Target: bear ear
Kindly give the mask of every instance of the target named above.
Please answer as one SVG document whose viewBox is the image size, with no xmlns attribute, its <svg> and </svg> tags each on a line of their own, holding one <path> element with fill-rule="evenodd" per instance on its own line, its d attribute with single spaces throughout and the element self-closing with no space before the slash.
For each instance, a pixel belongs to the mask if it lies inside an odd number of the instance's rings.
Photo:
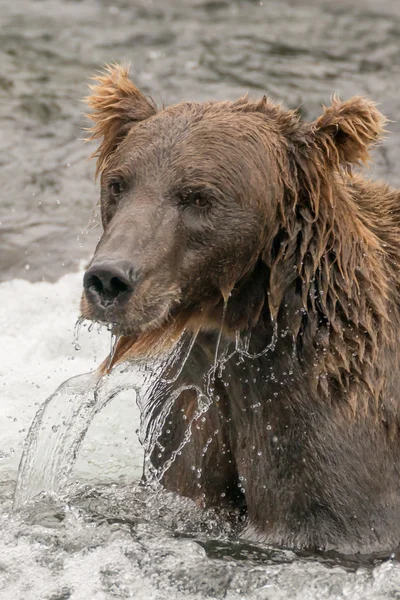
<svg viewBox="0 0 400 600">
<path fill-rule="evenodd" d="M 86 116 L 95 124 L 86 130 L 91 134 L 87 141 L 103 138 L 100 145 L 90 158 L 97 157 L 96 176 L 104 169 L 108 159 L 129 131 L 133 123 L 144 120 L 156 114 L 157 110 L 153 102 L 146 97 L 131 81 L 127 69 L 119 65 L 106 66 L 102 74 L 92 78 L 96 84 L 88 86 L 92 93 L 85 98 L 85 102 L 93 112 Z"/>
<path fill-rule="evenodd" d="M 331 106 L 324 108 L 324 112 L 316 121 L 311 124 L 313 140 L 324 152 L 326 156 L 338 166 L 350 168 L 354 164 L 366 163 L 370 157 L 369 152 L 372 146 L 383 136 L 386 119 L 377 109 L 375 103 L 357 95 L 345 102 L 341 102 L 338 97 L 334 95 Z"/>
</svg>

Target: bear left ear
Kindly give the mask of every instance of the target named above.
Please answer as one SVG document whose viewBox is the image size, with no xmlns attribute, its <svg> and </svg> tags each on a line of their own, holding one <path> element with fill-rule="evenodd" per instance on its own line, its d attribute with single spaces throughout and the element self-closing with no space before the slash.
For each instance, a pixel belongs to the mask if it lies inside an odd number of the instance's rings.
<svg viewBox="0 0 400 600">
<path fill-rule="evenodd" d="M 377 109 L 375 103 L 357 95 L 345 102 L 341 102 L 338 97 L 334 95 L 331 106 L 325 107 L 322 115 L 311 124 L 313 141 L 321 147 L 327 157 L 339 166 L 349 167 L 355 164 L 366 163 L 370 156 L 369 152 L 371 148 L 382 136 L 385 131 L 384 127 L 387 120 Z"/>
<path fill-rule="evenodd" d="M 85 100 L 86 104 L 94 111 L 86 116 L 94 123 L 92 127 L 88 129 L 91 135 L 86 141 L 102 139 L 100 146 L 91 157 L 97 157 L 96 176 L 103 170 L 109 157 L 115 150 L 127 134 L 134 123 L 144 120 L 156 114 L 157 110 L 153 102 L 146 97 L 133 83 L 129 78 L 128 69 L 116 64 L 111 66 L 107 66 L 102 74 L 94 77 L 95 84 L 89 87 L 92 93 Z"/>
</svg>

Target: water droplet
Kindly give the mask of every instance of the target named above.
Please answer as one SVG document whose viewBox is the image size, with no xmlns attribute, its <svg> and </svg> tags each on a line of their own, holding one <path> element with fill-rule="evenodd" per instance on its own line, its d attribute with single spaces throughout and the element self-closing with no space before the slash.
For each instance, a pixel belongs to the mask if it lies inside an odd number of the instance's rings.
<svg viewBox="0 0 400 600">
<path fill-rule="evenodd" d="M 75 323 L 73 339 L 72 343 L 76 351 L 80 351 L 81 347 L 78 342 L 80 331 L 81 328 L 84 321 L 84 317 L 79 317 Z"/>
</svg>

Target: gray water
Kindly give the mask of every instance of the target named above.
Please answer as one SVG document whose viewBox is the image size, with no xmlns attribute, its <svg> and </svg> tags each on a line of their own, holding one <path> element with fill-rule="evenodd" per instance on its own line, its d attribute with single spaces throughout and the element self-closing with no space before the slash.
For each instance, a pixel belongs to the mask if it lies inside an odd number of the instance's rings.
<svg viewBox="0 0 400 600">
<path fill-rule="evenodd" d="M 392 120 L 385 144 L 375 151 L 371 174 L 400 187 L 399 156 L 400 72 L 400 3 L 394 0 L 291 0 L 237 1 L 175 0 L 0 0 L 0 280 L 18 278 L 54 281 L 88 259 L 101 232 L 96 211 L 98 189 L 93 182 L 94 165 L 85 161 L 93 148 L 81 142 L 86 81 L 105 61 L 130 63 L 133 80 L 161 105 L 185 99 L 234 98 L 248 92 L 256 97 L 266 93 L 292 107 L 299 106 L 305 118 L 314 119 L 335 90 L 344 100 L 354 94 L 364 94 L 379 102 L 381 110 Z M 12 499 L 16 474 L 11 467 L 0 481 L 0 600 L 106 600 L 114 598 L 215 598 L 262 600 L 290 599 L 369 600 L 400 598 L 400 567 L 392 560 L 378 564 L 325 556 L 307 557 L 249 542 L 238 537 L 239 524 L 230 523 L 216 511 L 202 511 L 188 501 L 156 489 L 148 490 L 139 487 L 140 468 L 122 476 L 118 466 L 111 478 L 112 455 L 107 464 L 107 480 L 89 461 L 86 470 L 56 491 L 44 493 L 13 514 Z M 8 290 L 25 290 L 27 301 L 16 300 L 27 312 L 32 291 L 18 284 Z M 50 337 L 36 342 L 51 355 L 55 346 Z M 102 428 L 95 444 L 103 445 L 108 429 Z M 0 305 L 0 323 L 6 324 L 5 305 Z M 10 424 L 20 416 L 10 408 Z M 33 345 L 36 333 L 29 331 L 26 336 Z M 9 321 L 7 335 L 11 336 L 14 323 Z M 47 318 L 44 298 L 41 319 Z M 44 480 L 31 482 L 40 490 Z"/>
<path fill-rule="evenodd" d="M 93 183 L 94 164 L 85 162 L 92 148 L 81 143 L 84 105 L 79 101 L 86 95 L 88 78 L 105 62 L 120 61 L 131 64 L 132 77 L 159 105 L 177 102 L 182 99 L 235 98 L 246 92 L 256 96 L 266 93 L 292 107 L 300 105 L 305 118 L 317 117 L 322 102 L 328 103 L 334 90 L 345 99 L 354 94 L 364 94 L 379 102 L 384 113 L 396 122 L 400 113 L 399 81 L 400 3 L 395 0 L 272 0 L 256 1 L 234 0 L 27 0 L 0 0 L 0 199 L 1 209 L 0 275 L 2 279 L 17 277 L 52 280 L 77 267 L 80 260 L 87 259 L 100 233 L 97 218 L 91 219 L 99 194 Z M 375 156 L 377 162 L 372 172 L 400 186 L 400 174 L 397 168 L 400 129 L 398 123 L 390 123 L 392 134 Z"/>
</svg>

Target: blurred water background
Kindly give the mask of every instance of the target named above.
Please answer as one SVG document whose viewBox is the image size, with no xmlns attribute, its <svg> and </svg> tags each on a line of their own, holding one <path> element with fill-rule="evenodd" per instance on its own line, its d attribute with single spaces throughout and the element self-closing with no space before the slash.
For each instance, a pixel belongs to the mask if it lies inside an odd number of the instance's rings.
<svg viewBox="0 0 400 600">
<path fill-rule="evenodd" d="M 22 277 L 33 281 L 45 279 L 51 281 L 76 268 L 80 260 L 88 257 L 99 234 L 99 225 L 92 218 L 98 195 L 93 183 L 93 164 L 85 162 L 91 148 L 81 143 L 84 105 L 79 101 L 86 95 L 88 79 L 102 64 L 117 61 L 130 64 L 133 80 L 161 105 L 178 102 L 182 99 L 233 99 L 247 92 L 256 97 L 266 93 L 292 107 L 300 106 L 305 118 L 315 118 L 335 90 L 344 100 L 354 94 L 365 94 L 381 104 L 381 108 L 394 122 L 400 113 L 399 81 L 400 3 L 395 0 L 263 0 L 116 0 L 1 0 L 0 21 L 0 279 Z M 393 184 L 400 184 L 400 175 L 397 165 L 400 130 L 397 123 L 390 123 L 391 136 L 375 155 L 374 174 L 387 178 Z"/>
<path fill-rule="evenodd" d="M 213 0 L 0 0 L 0 281 L 0 488 L 0 600 L 106 600 L 114 598 L 214 598 L 264 600 L 296 599 L 373 600 L 400 598 L 400 567 L 391 560 L 379 565 L 348 563 L 324 558 L 295 556 L 292 552 L 244 544 L 214 512 L 204 513 L 184 500 L 142 491 L 137 484 L 143 456 L 135 434 L 140 418 L 133 398 L 122 395 L 96 417 L 85 440 L 74 473 L 75 484 L 61 496 L 44 497 L 17 514 L 12 513 L 11 504 L 17 469 L 27 431 L 40 404 L 68 377 L 94 369 L 109 350 L 108 333 L 82 333 L 79 353 L 73 348 L 73 329 L 77 316 L 83 266 L 101 233 L 96 207 L 99 187 L 93 183 L 94 164 L 86 159 L 94 147 L 83 144 L 83 103 L 88 79 L 103 63 L 120 62 L 131 65 L 132 79 L 160 105 L 186 100 L 235 98 L 245 93 L 258 97 L 266 93 L 290 107 L 299 107 L 305 119 L 314 119 L 336 91 L 343 99 L 361 93 L 380 103 L 381 110 L 390 118 L 388 139 L 375 151 L 371 174 L 399 186 L 400 96 L 400 3 L 395 0 Z"/>
</svg>

